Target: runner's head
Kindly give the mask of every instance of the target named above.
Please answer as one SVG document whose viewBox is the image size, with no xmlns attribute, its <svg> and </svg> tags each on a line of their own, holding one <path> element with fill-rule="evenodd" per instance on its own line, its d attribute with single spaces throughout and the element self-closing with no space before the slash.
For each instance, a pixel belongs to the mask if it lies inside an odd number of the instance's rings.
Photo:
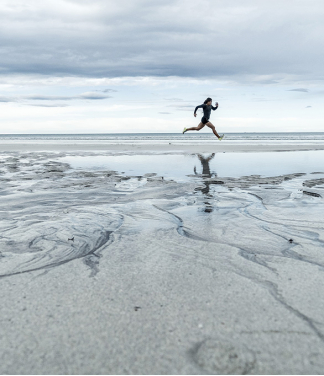
<svg viewBox="0 0 324 376">
<path fill-rule="evenodd" d="M 204 104 L 211 105 L 212 103 L 212 98 L 208 97 L 204 102 Z"/>
</svg>

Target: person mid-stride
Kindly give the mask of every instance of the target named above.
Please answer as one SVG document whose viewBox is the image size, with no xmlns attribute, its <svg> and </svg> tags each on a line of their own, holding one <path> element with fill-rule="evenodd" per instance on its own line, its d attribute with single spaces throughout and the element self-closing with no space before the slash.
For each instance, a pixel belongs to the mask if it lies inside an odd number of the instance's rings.
<svg viewBox="0 0 324 376">
<path fill-rule="evenodd" d="M 218 102 L 215 103 L 215 107 L 212 106 L 212 100 L 211 98 L 207 98 L 204 102 L 204 104 L 200 105 L 195 108 L 194 114 L 195 118 L 197 116 L 196 112 L 198 108 L 202 108 L 204 113 L 204 115 L 201 120 L 201 121 L 197 127 L 185 128 L 184 127 L 183 133 L 194 130 L 198 131 L 200 130 L 206 125 L 210 128 L 211 128 L 216 137 L 220 140 L 224 139 L 224 135 L 220 136 L 217 132 L 214 125 L 209 121 L 211 110 L 216 110 L 218 107 Z"/>
</svg>

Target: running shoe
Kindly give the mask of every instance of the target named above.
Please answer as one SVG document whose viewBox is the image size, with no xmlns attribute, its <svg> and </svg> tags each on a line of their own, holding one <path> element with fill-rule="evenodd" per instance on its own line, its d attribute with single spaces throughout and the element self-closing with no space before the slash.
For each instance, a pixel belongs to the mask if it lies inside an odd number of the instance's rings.
<svg viewBox="0 0 324 376">
<path fill-rule="evenodd" d="M 184 128 L 182 133 L 184 134 L 186 132 L 187 128 L 186 127 Z"/>
<path fill-rule="evenodd" d="M 221 141 L 224 137 L 225 135 L 223 133 L 223 135 L 219 137 L 219 141 Z"/>
</svg>

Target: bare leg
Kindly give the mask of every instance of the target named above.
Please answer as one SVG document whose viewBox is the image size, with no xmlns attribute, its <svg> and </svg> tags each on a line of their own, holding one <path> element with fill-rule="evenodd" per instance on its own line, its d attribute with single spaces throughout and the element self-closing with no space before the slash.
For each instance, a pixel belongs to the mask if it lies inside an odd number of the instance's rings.
<svg viewBox="0 0 324 376">
<path fill-rule="evenodd" d="M 220 137 L 216 130 L 214 125 L 210 122 L 209 122 L 205 124 L 207 125 L 207 126 L 212 129 L 213 132 L 217 138 L 221 138 Z"/>
<path fill-rule="evenodd" d="M 202 129 L 205 125 L 205 123 L 204 125 L 201 121 L 197 127 L 192 127 L 185 130 L 187 131 L 185 132 L 194 130 L 198 131 Z"/>
</svg>

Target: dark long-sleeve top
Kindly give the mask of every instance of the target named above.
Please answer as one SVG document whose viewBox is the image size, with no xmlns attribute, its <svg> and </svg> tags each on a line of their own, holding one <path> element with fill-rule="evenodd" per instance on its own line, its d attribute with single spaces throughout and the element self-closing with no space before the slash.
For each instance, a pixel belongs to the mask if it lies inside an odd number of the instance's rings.
<svg viewBox="0 0 324 376">
<path fill-rule="evenodd" d="M 196 110 L 197 112 L 198 108 L 202 108 L 204 113 L 204 117 L 207 119 L 211 118 L 210 117 L 211 110 L 215 110 L 219 107 L 215 107 L 211 105 L 202 104 L 202 105 L 197 106 L 195 109 L 194 114 L 196 114 Z"/>
</svg>

